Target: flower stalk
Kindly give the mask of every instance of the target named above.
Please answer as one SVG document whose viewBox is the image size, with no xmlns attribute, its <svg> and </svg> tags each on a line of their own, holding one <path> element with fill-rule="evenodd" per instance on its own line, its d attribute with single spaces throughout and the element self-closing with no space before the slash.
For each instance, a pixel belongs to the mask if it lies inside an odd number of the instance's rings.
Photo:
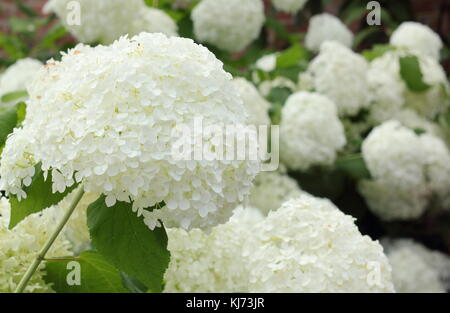
<svg viewBox="0 0 450 313">
<path fill-rule="evenodd" d="M 84 194 L 84 189 L 81 187 L 77 192 L 69 208 L 61 220 L 52 234 L 36 257 L 33 261 L 28 269 L 22 278 L 16 289 L 13 293 L 22 293 L 31 278 L 39 266 L 42 261 L 44 260 L 47 253 L 59 235 L 70 218 L 75 209 L 82 198 Z"/>
</svg>

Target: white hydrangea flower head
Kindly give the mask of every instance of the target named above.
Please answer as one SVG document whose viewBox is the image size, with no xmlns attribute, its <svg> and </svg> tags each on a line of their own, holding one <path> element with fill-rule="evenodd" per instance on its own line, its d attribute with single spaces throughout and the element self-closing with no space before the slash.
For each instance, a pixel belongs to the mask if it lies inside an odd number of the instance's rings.
<svg viewBox="0 0 450 313">
<path fill-rule="evenodd" d="M 399 239 L 395 240 L 383 240 L 383 245 L 385 246 L 387 255 L 392 268 L 392 276 L 396 292 L 403 293 L 423 293 L 446 292 L 450 287 L 450 258 L 446 255 L 440 252 L 430 250 L 421 244 L 408 239 Z"/>
<path fill-rule="evenodd" d="M 261 83 L 258 87 L 259 90 L 261 94 L 265 97 L 269 96 L 270 93 L 272 89 L 277 88 L 287 88 L 291 90 L 292 91 L 296 90 L 297 87 L 295 83 L 289 79 L 281 76 L 279 76 L 271 80 L 266 80 Z"/>
<path fill-rule="evenodd" d="M 361 234 L 354 223 L 354 218 L 343 213 L 328 200 L 315 198 L 305 194 L 300 197 L 289 201 L 276 211 L 271 212 L 263 222 L 256 225 L 252 232 L 257 240 L 250 241 L 247 251 L 250 274 L 250 290 L 256 292 L 393 292 L 393 286 L 391 280 L 391 268 L 380 244 Z"/>
<path fill-rule="evenodd" d="M 295 14 L 299 11 L 304 7 L 308 0 L 273 0 L 271 1 L 273 5 L 277 10 L 282 11 L 288 13 Z"/>
<path fill-rule="evenodd" d="M 23 190 L 23 186 L 28 186 L 32 183 L 32 178 L 35 174 L 35 166 L 37 163 L 35 159 L 33 151 L 35 142 L 33 140 L 32 131 L 24 128 L 16 128 L 9 136 L 1 154 L 0 173 L 1 171 L 0 184 L 0 190 L 5 190 L 7 185 L 9 187 L 7 193 L 17 195 L 19 199 L 26 198 L 26 194 Z"/>
<path fill-rule="evenodd" d="M 9 293 L 14 292 L 22 277 L 31 263 L 38 254 L 50 235 L 48 228 L 53 226 L 54 210 L 48 209 L 42 212 L 31 215 L 21 222 L 13 229 L 9 231 L 8 227 L 10 216 L 10 206 L 9 201 L 5 198 L 0 198 L 0 205 L 0 293 Z M 43 278 L 45 274 L 45 265 L 43 262 L 38 268 L 25 288 L 24 292 L 45 293 L 53 292 L 51 286 L 45 282 Z M 54 243 L 47 255 L 49 257 L 59 257 L 71 255 L 69 242 L 61 235 Z"/>
<path fill-rule="evenodd" d="M 206 228 L 228 220 L 233 210 L 250 192 L 252 181 L 259 170 L 259 161 L 235 160 L 178 160 L 173 153 L 173 145 L 186 134 L 174 131 L 181 126 L 190 128 L 192 136 L 201 136 L 204 149 L 214 150 L 220 143 L 206 133 L 196 134 L 195 123 L 197 118 L 202 118 L 203 127 L 210 125 L 245 125 L 247 117 L 241 100 L 231 81 L 231 75 L 223 70 L 222 63 L 208 50 L 188 39 L 143 33 L 131 39 L 122 38 L 110 46 L 91 47 L 79 45 L 62 56 L 62 62 L 49 61 L 29 89 L 30 99 L 24 126 L 8 138 L 0 167 L 1 189 L 24 198 L 23 186 L 29 184 L 34 173 L 33 165 L 41 162 L 43 171 L 52 171 L 53 191 L 62 192 L 77 182 L 81 182 L 86 192 L 106 195 L 106 205 L 111 206 L 118 201 L 133 201 L 133 209 L 144 216 L 146 224 L 151 228 L 158 226 L 161 219 L 167 227 Z M 143 210 L 163 201 L 167 204 L 162 210 Z M 246 145 L 246 139 L 236 135 L 236 145 Z"/>
<path fill-rule="evenodd" d="M 367 76 L 372 102 L 370 109 L 371 118 L 377 123 L 381 123 L 392 118 L 397 114 L 399 110 L 409 108 L 415 110 L 420 115 L 433 119 L 438 114 L 445 111 L 449 107 L 449 102 L 445 97 L 445 91 L 442 89 L 449 87 L 445 72 L 440 64 L 433 58 L 405 50 L 395 50 L 387 53 L 371 62 Z M 409 55 L 416 56 L 418 59 L 424 82 L 432 87 L 421 93 L 410 91 L 400 74 L 400 58 Z"/>
<path fill-rule="evenodd" d="M 292 198 L 296 198 L 304 193 L 300 188 L 295 180 L 287 175 L 276 171 L 272 172 L 262 172 L 255 178 L 254 185 L 249 198 L 249 202 L 250 206 L 257 208 L 266 216 L 271 211 L 278 209 L 283 203 Z"/>
<path fill-rule="evenodd" d="M 18 60 L 15 64 L 14 64 L 9 67 L 0 77 L 0 98 L 9 93 L 20 91 L 26 91 L 28 87 L 31 83 L 38 72 L 41 68 L 43 64 L 39 61 L 34 59 L 28 58 Z M 19 99 L 15 101 L 18 102 L 25 99 Z"/>
<path fill-rule="evenodd" d="M 198 41 L 208 43 L 229 52 L 238 52 L 244 49 L 259 36 L 260 32 L 265 20 L 264 7 L 262 0 L 202 0 L 193 10 L 191 16 L 194 26 L 194 32 L 195 36 Z"/>
<path fill-rule="evenodd" d="M 165 292 L 248 292 L 248 272 L 245 261 L 241 258 L 243 242 L 252 235 L 252 228 L 264 219 L 258 209 L 238 207 L 230 220 L 225 224 L 214 227 L 209 235 L 197 229 L 187 232 L 180 229 L 168 229 L 168 248 L 171 253 L 171 258 L 169 266 L 165 274 Z"/>
<path fill-rule="evenodd" d="M 64 235 L 71 245 L 71 250 L 76 256 L 87 250 L 91 247 L 91 242 L 89 230 L 87 223 L 87 209 L 89 205 L 96 201 L 99 197 L 99 195 L 92 193 L 85 193 L 81 199 L 63 230 Z M 65 213 L 66 213 L 76 193 L 75 191 L 63 199 L 55 208 L 55 222 L 60 221 Z"/>
<path fill-rule="evenodd" d="M 120 0 L 95 1 L 89 0 L 80 0 L 76 1 L 80 6 L 80 25 L 73 23 L 71 16 L 77 11 L 68 5 L 72 0 L 49 0 L 44 7 L 44 13 L 54 13 L 58 16 L 65 27 L 81 42 L 85 43 L 100 42 L 104 44 L 109 44 L 120 38 L 123 35 L 136 35 L 142 32 L 161 32 L 167 35 L 176 35 L 177 30 L 175 24 L 168 15 L 158 9 L 148 8 L 143 0 L 130 0 L 126 1 Z"/>
<path fill-rule="evenodd" d="M 419 186 L 414 189 L 400 186 L 385 179 L 379 179 L 377 180 L 363 180 L 358 183 L 358 190 L 364 198 L 370 210 L 381 219 L 386 221 L 401 220 L 409 220 L 418 218 L 425 212 L 428 202 L 429 192 L 423 185 Z"/>
<path fill-rule="evenodd" d="M 270 103 L 261 95 L 254 85 L 244 78 L 236 78 L 232 80 L 235 87 L 238 91 L 243 101 L 245 107 L 249 116 L 248 121 L 248 125 L 254 125 L 257 127 L 271 124 L 269 116 Z"/>
<path fill-rule="evenodd" d="M 425 162 L 427 179 L 429 187 L 436 196 L 443 209 L 450 209 L 450 150 L 442 139 L 429 134 L 425 134 L 420 137 L 422 148 L 424 152 L 424 164 Z"/>
<path fill-rule="evenodd" d="M 305 44 L 307 48 L 315 52 L 319 51 L 321 44 L 327 41 L 336 41 L 349 48 L 351 48 L 353 43 L 354 36 L 352 32 L 348 29 L 346 25 L 341 22 L 340 19 L 334 16 L 327 13 L 322 13 L 324 14 L 319 14 L 312 17 L 309 22 L 309 27 L 305 39 Z"/>
<path fill-rule="evenodd" d="M 275 70 L 276 69 L 277 61 L 277 57 L 280 53 L 271 53 L 273 54 L 269 54 L 262 57 L 256 61 L 255 66 L 256 68 L 265 72 L 271 72 Z"/>
<path fill-rule="evenodd" d="M 174 20 L 166 13 L 160 9 L 152 8 L 143 8 L 137 13 L 139 14 L 134 20 L 129 35 L 136 35 L 144 31 L 151 33 L 162 33 L 168 36 L 178 36 L 178 27 Z"/>
<path fill-rule="evenodd" d="M 371 175 L 371 180 L 364 180 L 359 183 L 359 189 L 365 198 L 370 209 L 381 218 L 385 220 L 404 220 L 418 218 L 424 213 L 433 195 L 440 197 L 445 201 L 450 193 L 450 153 L 442 140 L 432 135 L 426 134 L 419 136 L 413 131 L 403 126 L 397 121 L 392 120 L 384 123 L 373 130 L 363 143 L 362 148 L 363 157 Z"/>
<path fill-rule="evenodd" d="M 302 92 L 297 92 L 290 96 L 287 100 L 282 110 L 282 117 L 280 125 L 280 158 L 283 164 L 291 169 L 298 170 L 306 170 L 315 165 L 330 165 L 334 163 L 337 152 L 345 146 L 346 140 L 343 126 L 338 117 L 337 109 L 335 104 L 325 96 L 316 93 Z"/>
<path fill-rule="evenodd" d="M 310 64 L 306 72 L 300 73 L 299 80 L 299 88 L 302 90 L 308 90 L 312 89 L 317 92 L 325 95 L 335 102 L 338 107 L 339 114 L 342 116 L 347 115 L 351 116 L 355 115 L 363 108 L 367 107 L 369 103 L 367 77 L 367 72 L 369 67 L 367 61 L 361 56 L 355 53 L 340 43 L 335 41 L 327 41 L 321 45 L 319 54 L 313 60 Z"/>
<path fill-rule="evenodd" d="M 431 57 L 437 61 L 440 59 L 440 52 L 443 47 L 443 43 L 439 35 L 432 30 L 429 26 L 416 22 L 412 22 L 403 22 L 392 34 L 390 40 L 391 45 L 403 48 L 407 48 L 417 52 Z"/>
</svg>

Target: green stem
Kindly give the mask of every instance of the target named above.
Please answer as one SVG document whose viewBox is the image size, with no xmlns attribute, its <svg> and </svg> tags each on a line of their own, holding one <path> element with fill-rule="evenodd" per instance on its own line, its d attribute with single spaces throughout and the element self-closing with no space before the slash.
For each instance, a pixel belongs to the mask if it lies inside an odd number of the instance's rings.
<svg viewBox="0 0 450 313">
<path fill-rule="evenodd" d="M 84 194 L 84 190 L 81 186 L 75 195 L 75 196 L 69 208 L 55 230 L 52 234 L 32 263 L 22 278 L 20 282 L 15 291 L 15 293 L 22 293 L 34 273 L 37 269 L 40 264 L 45 258 L 45 256 L 55 241 L 67 222 L 80 201 Z"/>
</svg>

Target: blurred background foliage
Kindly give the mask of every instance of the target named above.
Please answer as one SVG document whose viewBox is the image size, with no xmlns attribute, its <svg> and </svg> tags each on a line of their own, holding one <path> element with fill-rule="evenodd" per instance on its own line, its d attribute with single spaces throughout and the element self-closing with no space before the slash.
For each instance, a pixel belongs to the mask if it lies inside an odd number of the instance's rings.
<svg viewBox="0 0 450 313">
<path fill-rule="evenodd" d="M 307 28 L 310 17 L 319 13 L 326 12 L 339 16 L 342 21 L 349 26 L 356 35 L 354 50 L 361 51 L 376 44 L 386 44 L 390 35 L 401 22 L 411 20 L 418 21 L 428 25 L 440 34 L 445 44 L 443 56 L 443 62 L 447 72 L 450 73 L 450 0 L 397 0 L 393 1 L 383 0 L 378 2 L 381 4 L 382 22 L 381 26 L 370 26 L 366 24 L 367 6 L 368 0 L 322 0 L 308 1 L 305 8 L 294 16 L 284 13 L 276 12 L 270 5 L 270 0 L 266 0 L 267 21 L 259 39 L 243 52 L 231 55 L 210 47 L 225 64 L 232 73 L 243 75 L 249 75 L 250 65 L 263 55 L 275 51 L 282 50 L 300 42 Z M 0 67 L 6 67 L 12 64 L 18 59 L 29 56 L 44 61 L 51 57 L 58 58 L 60 51 L 75 46 L 75 41 L 72 37 L 61 25 L 55 16 L 44 16 L 41 9 L 47 0 L 1 0 L 0 5 Z M 181 36 L 193 38 L 192 25 L 190 18 L 190 11 L 195 5 L 195 0 L 189 7 L 176 0 L 145 0 L 147 5 L 157 7 L 167 12 L 178 24 Z M 291 53 L 305 53 L 299 50 Z"/>
</svg>

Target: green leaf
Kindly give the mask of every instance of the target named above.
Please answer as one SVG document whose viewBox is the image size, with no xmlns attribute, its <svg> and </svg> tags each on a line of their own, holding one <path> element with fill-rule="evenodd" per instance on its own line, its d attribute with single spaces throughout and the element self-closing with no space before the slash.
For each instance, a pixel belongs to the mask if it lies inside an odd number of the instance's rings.
<svg viewBox="0 0 450 313">
<path fill-rule="evenodd" d="M 0 32 L 0 47 L 11 59 L 15 60 L 26 57 L 27 54 L 24 52 L 28 49 L 26 43 L 17 36 L 4 34 L 5 33 Z"/>
<path fill-rule="evenodd" d="M 273 76 L 276 77 L 281 76 L 287 78 L 295 83 L 298 83 L 299 74 L 302 72 L 306 71 L 306 70 L 308 66 L 308 61 L 306 60 L 302 60 L 296 65 L 291 67 L 283 68 L 277 68 L 275 71 Z"/>
<path fill-rule="evenodd" d="M 12 133 L 17 124 L 18 121 L 17 106 L 11 106 L 13 107 L 6 108 L 0 107 L 0 146 L 4 145 L 9 134 Z"/>
<path fill-rule="evenodd" d="M 273 103 L 279 103 L 283 106 L 287 99 L 292 93 L 291 89 L 290 89 L 286 87 L 274 87 L 276 88 L 272 88 L 268 96 L 267 95 L 267 100 Z"/>
<path fill-rule="evenodd" d="M 138 217 L 132 210 L 132 203 L 118 202 L 112 207 L 106 207 L 104 195 L 95 202 L 89 206 L 87 214 L 89 227 L 93 245 L 108 261 L 115 265 L 118 269 L 135 278 L 144 284 L 152 291 L 157 292 L 162 291 L 164 273 L 169 263 L 170 254 L 167 248 L 167 235 L 164 228 L 155 228 L 152 232 L 144 223 L 142 217 Z"/>
<path fill-rule="evenodd" d="M 1 97 L 1 102 L 6 103 L 14 101 L 28 96 L 28 95 L 27 91 L 23 91 L 17 91 L 9 93 L 6 94 Z"/>
<path fill-rule="evenodd" d="M 273 103 L 269 110 L 269 114 L 271 121 L 273 125 L 279 125 L 281 121 L 282 115 L 282 109 L 283 105 L 279 103 Z"/>
<path fill-rule="evenodd" d="M 348 25 L 355 21 L 360 19 L 364 17 L 367 12 L 367 8 L 363 3 L 362 5 L 349 7 L 345 13 L 343 19 L 344 23 Z"/>
<path fill-rule="evenodd" d="M 349 176 L 357 180 L 370 178 L 370 173 L 366 166 L 365 162 L 361 154 L 353 154 L 355 155 L 350 155 L 339 158 L 336 162 L 336 168 L 347 174 Z"/>
<path fill-rule="evenodd" d="M 400 74 L 402 78 L 405 82 L 409 89 L 414 92 L 423 92 L 432 87 L 423 81 L 423 76 L 417 56 L 406 56 L 400 58 L 399 63 L 400 61 Z"/>
<path fill-rule="evenodd" d="M 50 28 L 39 44 L 39 46 L 41 46 L 44 48 L 52 47 L 54 45 L 55 41 L 63 37 L 67 34 L 67 30 L 63 26 L 59 24 L 55 24 L 51 29 Z"/>
<path fill-rule="evenodd" d="M 280 38 L 290 41 L 290 33 L 280 21 L 273 17 L 267 17 L 266 20 L 266 27 L 273 30 Z"/>
<path fill-rule="evenodd" d="M 377 58 L 382 56 L 387 52 L 395 50 L 395 47 L 391 46 L 392 45 L 380 44 L 375 44 L 371 49 L 365 50 L 362 53 L 363 57 L 365 57 L 367 61 L 372 61 Z"/>
<path fill-rule="evenodd" d="M 353 43 L 353 48 L 355 49 L 364 41 L 372 35 L 375 34 L 381 30 L 381 28 L 376 26 L 373 26 L 366 28 L 356 34 Z"/>
<path fill-rule="evenodd" d="M 421 128 L 416 128 L 412 130 L 416 133 L 415 134 L 419 136 L 423 134 L 427 133 L 426 130 L 425 130 Z"/>
<path fill-rule="evenodd" d="M 272 88 L 268 96 L 267 95 L 267 100 L 271 102 L 272 106 L 269 110 L 269 115 L 273 124 L 278 126 L 282 118 L 282 109 L 287 99 L 292 93 L 291 89 L 290 89 L 286 87 L 274 87 L 276 88 Z"/>
<path fill-rule="evenodd" d="M 59 203 L 67 195 L 74 190 L 77 186 L 76 184 L 66 189 L 64 193 L 52 193 L 52 182 L 51 171 L 48 172 L 46 180 L 44 177 L 44 172 L 41 168 L 41 164 L 40 163 L 35 166 L 35 174 L 30 185 L 23 188 L 27 195 L 27 198 L 18 200 L 17 196 L 13 195 L 10 196 L 11 210 L 9 229 L 14 228 L 18 223 L 31 214 L 37 213 L 51 206 Z"/>
<path fill-rule="evenodd" d="M 79 257 L 72 259 L 55 259 L 46 261 L 46 275 L 44 276 L 45 282 L 53 284 L 52 288 L 59 293 L 128 293 L 129 291 L 122 284 L 122 279 L 120 273 L 114 266 L 107 262 L 103 256 L 96 252 L 88 251 L 82 253 Z M 80 271 L 80 285 L 69 285 L 67 278 L 71 278 L 71 272 L 78 269 L 70 266 L 69 262 L 78 262 Z"/>
<path fill-rule="evenodd" d="M 293 46 L 279 54 L 277 57 L 277 63 L 276 61 L 277 68 L 286 68 L 298 65 L 301 60 L 308 58 L 308 52 L 304 47 L 299 44 L 294 44 Z"/>
<path fill-rule="evenodd" d="M 48 19 L 46 18 L 34 17 L 36 18 L 28 18 L 24 19 L 24 18 L 13 17 L 8 20 L 9 27 L 10 26 L 13 33 L 17 33 L 30 34 L 36 32 L 39 28 L 43 26 L 47 23 Z"/>
<path fill-rule="evenodd" d="M 133 293 L 146 293 L 148 289 L 145 285 L 136 279 L 130 276 L 123 272 L 120 272 L 120 273 L 122 280 L 123 285 L 130 291 Z"/>
<path fill-rule="evenodd" d="M 17 122 L 18 124 L 22 123 L 25 119 L 26 115 L 26 103 L 24 102 L 19 102 L 17 105 Z"/>
<path fill-rule="evenodd" d="M 21 11 L 29 17 L 35 17 L 39 15 L 31 8 L 22 1 L 16 0 L 15 2 L 18 7 L 20 10 Z"/>
</svg>

